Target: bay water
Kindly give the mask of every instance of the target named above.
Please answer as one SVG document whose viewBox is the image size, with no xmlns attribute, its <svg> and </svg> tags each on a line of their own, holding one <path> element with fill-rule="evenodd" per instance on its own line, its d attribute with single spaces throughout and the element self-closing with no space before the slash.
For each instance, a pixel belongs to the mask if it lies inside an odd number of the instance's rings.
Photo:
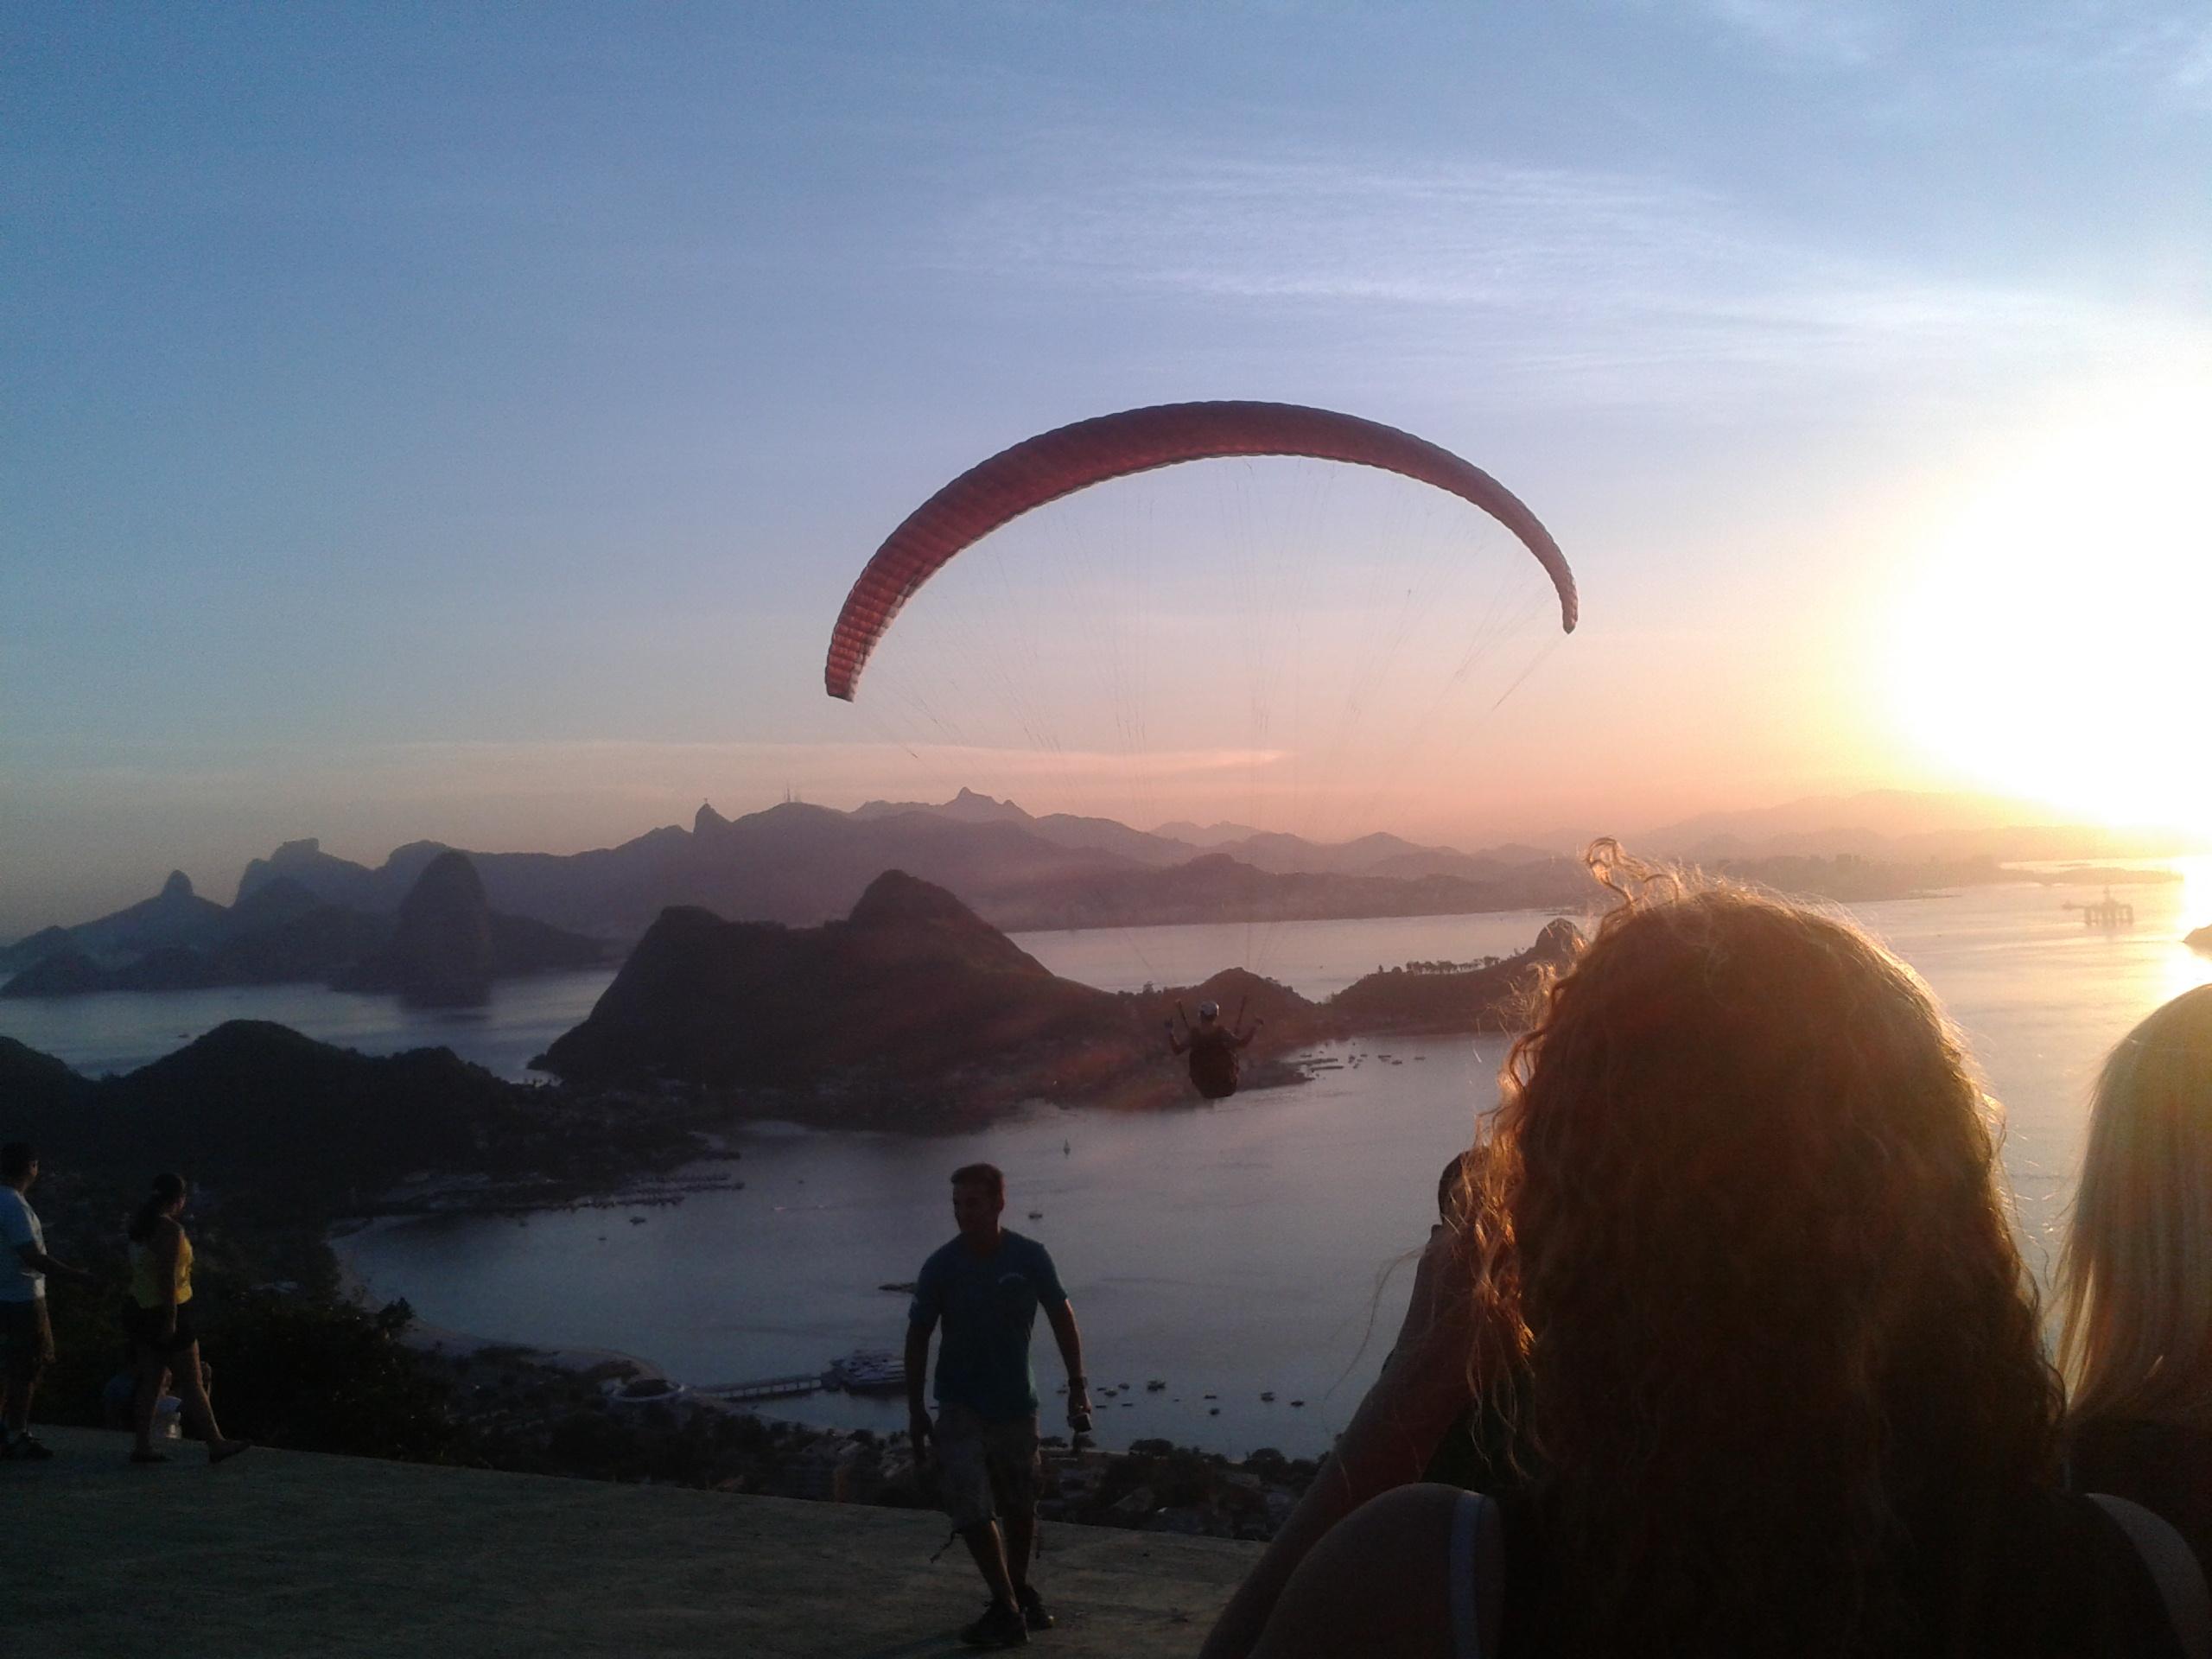
<svg viewBox="0 0 2212 1659">
<path fill-rule="evenodd" d="M 1237 1454 L 1262 1446 L 1312 1454 L 1339 1430 L 1387 1352 L 1433 1211 L 1435 1177 L 1494 1099 L 1501 1039 L 1361 1039 L 1320 1052 L 1342 1064 L 1305 1084 L 1141 1116 L 1039 1106 L 974 1135 L 923 1136 L 753 1125 L 732 1137 L 742 1190 L 695 1194 L 679 1206 L 541 1213 L 524 1218 L 455 1216 L 378 1223 L 337 1242 L 347 1266 L 381 1299 L 404 1295 L 428 1321 L 505 1340 L 630 1351 L 695 1385 L 817 1370 L 848 1351 L 900 1345 L 907 1280 L 951 1232 L 947 1176 L 957 1164 L 987 1159 L 1007 1172 L 1007 1224 L 1052 1249 L 1083 1328 L 1103 1445 L 1154 1435 Z M 1958 1022 L 2008 1119 L 2005 1154 L 2031 1262 L 2046 1279 L 2082 1145 L 2088 1086 L 2106 1050 L 2146 1012 L 2212 975 L 2212 961 L 2180 944 L 2183 932 L 2212 922 L 2212 860 L 2176 861 L 2181 880 L 2116 890 L 2136 912 L 2133 928 L 2086 927 L 2077 906 L 2098 889 L 2026 882 L 1853 906 L 1853 913 L 1921 972 Z M 466 1016 L 299 987 L 0 1004 L 0 1030 L 94 1072 L 141 1064 L 225 1018 L 266 1018 L 374 1053 L 440 1042 L 510 1077 L 588 1009 L 610 976 L 602 970 L 513 982 Z M 1549 914 L 1033 933 L 1018 941 L 1057 973 L 1115 990 L 1193 982 L 1226 965 L 1249 965 L 1318 998 L 1382 964 L 1507 954 L 1527 945 Z M 768 1408 L 800 1421 L 889 1430 L 904 1425 L 902 1401 L 817 1393 Z M 1041 1320 L 1035 1347 L 1048 1431 L 1057 1421 L 1059 1363 Z"/>
</svg>

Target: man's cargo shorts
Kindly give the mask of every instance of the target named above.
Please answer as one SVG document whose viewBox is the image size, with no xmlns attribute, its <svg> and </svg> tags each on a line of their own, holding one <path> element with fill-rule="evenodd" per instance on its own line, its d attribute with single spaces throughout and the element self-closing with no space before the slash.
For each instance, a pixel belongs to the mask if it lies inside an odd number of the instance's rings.
<svg viewBox="0 0 2212 1659">
<path fill-rule="evenodd" d="M 1039 1420 L 1035 1414 L 1001 1421 L 987 1421 L 964 1405 L 941 1402 L 935 1427 L 936 1450 L 941 1473 L 943 1502 L 954 1527 L 962 1530 L 993 1518 L 994 1514 L 1020 1514 L 1034 1510 L 1039 1479 Z"/>
</svg>

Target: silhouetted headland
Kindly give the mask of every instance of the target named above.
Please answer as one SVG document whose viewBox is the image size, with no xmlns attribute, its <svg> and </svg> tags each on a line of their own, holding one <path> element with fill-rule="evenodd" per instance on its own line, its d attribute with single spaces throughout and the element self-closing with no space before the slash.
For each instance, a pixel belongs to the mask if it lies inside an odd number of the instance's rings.
<svg viewBox="0 0 2212 1659">
<path fill-rule="evenodd" d="M 896 869 L 877 877 L 846 918 L 813 929 L 724 921 L 694 906 L 667 911 L 647 933 L 591 1014 L 535 1064 L 574 1083 L 693 1086 L 728 1096 L 742 1114 L 937 1129 L 978 1122 L 1031 1099 L 1120 1107 L 1168 1105 L 1188 1098 L 1187 1083 L 1165 1054 L 1159 1025 L 1178 998 L 1192 1007 L 1209 999 L 1265 1026 L 1249 1058 L 1246 1088 L 1297 1080 L 1305 1074 L 1284 1057 L 1310 1045 L 1365 1031 L 1469 1032 L 1504 1028 L 1539 963 L 1561 958 L 1573 935 L 1571 924 L 1553 922 L 1530 950 L 1507 961 L 1445 974 L 1377 972 L 1319 1005 L 1282 985 L 1241 969 L 1226 969 L 1198 986 L 1116 995 L 1056 976 L 944 889 Z"/>
</svg>

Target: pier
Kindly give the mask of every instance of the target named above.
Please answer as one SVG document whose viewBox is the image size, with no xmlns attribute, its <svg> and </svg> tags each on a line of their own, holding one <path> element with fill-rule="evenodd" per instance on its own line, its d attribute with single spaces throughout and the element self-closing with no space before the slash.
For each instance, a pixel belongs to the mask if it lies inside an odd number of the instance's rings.
<svg viewBox="0 0 2212 1659">
<path fill-rule="evenodd" d="M 694 1387 L 691 1393 L 731 1402 L 792 1396 L 817 1391 L 823 1387 L 820 1374 L 798 1374 L 745 1382 Z"/>
</svg>

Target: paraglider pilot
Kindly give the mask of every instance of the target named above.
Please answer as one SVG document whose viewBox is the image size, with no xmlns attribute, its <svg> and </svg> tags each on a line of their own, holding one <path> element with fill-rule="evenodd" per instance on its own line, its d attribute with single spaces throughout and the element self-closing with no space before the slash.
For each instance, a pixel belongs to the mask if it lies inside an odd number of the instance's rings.
<svg viewBox="0 0 2212 1659">
<path fill-rule="evenodd" d="M 1179 1001 L 1176 1013 L 1183 1018 L 1186 1033 L 1179 1037 L 1173 1020 L 1165 1022 L 1172 1054 L 1179 1057 L 1188 1052 L 1191 1080 L 1201 1096 L 1209 1100 L 1225 1099 L 1236 1094 L 1239 1080 L 1238 1053 L 1250 1044 L 1264 1020 L 1255 1020 L 1250 1027 L 1239 1033 L 1220 1023 L 1218 1005 L 1211 1001 L 1201 1004 L 1197 1024 L 1193 1027 Z"/>
</svg>

